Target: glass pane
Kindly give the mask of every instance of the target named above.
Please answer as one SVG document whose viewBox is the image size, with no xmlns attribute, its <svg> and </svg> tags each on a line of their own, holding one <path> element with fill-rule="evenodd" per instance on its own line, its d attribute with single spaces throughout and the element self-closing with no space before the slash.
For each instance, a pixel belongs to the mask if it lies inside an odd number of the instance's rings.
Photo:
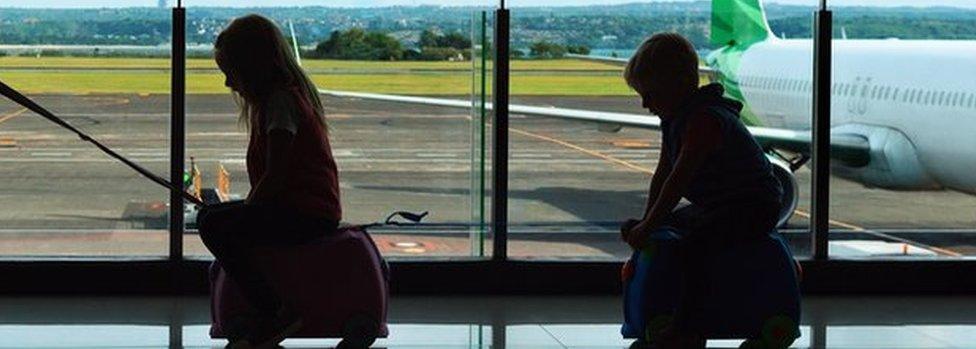
<svg viewBox="0 0 976 349">
<path fill-rule="evenodd" d="M 201 188 L 227 187 L 227 198 L 243 200 L 251 189 L 246 168 L 247 131 L 237 123 L 239 112 L 212 57 L 211 46 L 217 35 L 233 18 L 255 11 L 272 19 L 299 53 L 301 65 L 320 90 L 330 134 L 330 142 L 339 168 L 343 221 L 352 225 L 381 221 L 394 211 L 430 212 L 421 226 L 377 227 L 370 230 L 385 256 L 415 259 L 487 256 L 481 224 L 484 219 L 482 173 L 486 169 L 483 136 L 487 131 L 481 104 L 488 86 L 487 38 L 490 34 L 489 18 L 473 7 L 443 7 L 416 1 L 397 7 L 374 7 L 356 4 L 339 8 L 325 1 L 318 6 L 246 9 L 213 7 L 206 3 L 195 3 L 188 9 L 189 48 L 201 48 L 188 73 L 188 113 L 187 164 L 199 168 Z M 187 256 L 210 256 L 191 227 L 185 239 Z M 428 98 L 414 103 L 391 101 L 395 95 Z M 438 106 L 445 101 L 457 106 Z"/>
<path fill-rule="evenodd" d="M 976 111 L 976 68 L 970 63 L 976 52 L 976 1 L 935 0 L 912 4 L 918 6 L 907 12 L 887 7 L 872 7 L 876 2 L 853 0 L 835 4 L 834 59 L 833 78 L 838 87 L 832 98 L 832 135 L 837 143 L 857 145 L 854 157 L 833 157 L 830 210 L 832 219 L 830 249 L 831 257 L 860 259 L 929 258 L 939 259 L 969 257 L 976 253 L 976 139 L 971 132 Z"/>
<path fill-rule="evenodd" d="M 769 33 L 778 31 L 782 17 L 809 22 L 813 7 L 767 6 L 762 17 L 737 28 L 727 28 L 712 20 L 743 15 L 730 1 L 700 2 L 662 2 L 648 1 L 609 6 L 596 1 L 558 3 L 524 0 L 513 2 L 512 38 L 515 52 L 512 77 L 513 104 L 560 108 L 512 115 L 511 202 L 511 254 L 518 258 L 624 260 L 632 250 L 620 240 L 619 225 L 626 219 L 643 217 L 649 184 L 661 154 L 661 135 L 657 118 L 644 109 L 640 98 L 623 80 L 623 67 L 644 39 L 655 33 L 667 31 L 680 33 L 696 47 L 701 69 L 700 86 L 716 81 L 725 87 L 725 96 L 744 103 L 741 120 L 758 136 L 778 133 L 809 137 L 812 46 L 810 39 L 783 40 Z M 760 137 L 775 165 L 774 169 L 787 187 L 789 205 L 784 205 L 782 231 L 787 234 L 797 255 L 808 254 L 807 219 L 809 172 L 802 167 L 795 175 L 788 164 L 809 151 L 805 144 L 783 147 L 778 138 Z"/>
<path fill-rule="evenodd" d="M 168 178 L 169 150 L 169 111 L 171 12 L 167 7 L 146 7 L 144 2 L 112 2 L 110 9 L 105 2 L 43 2 L 45 8 L 38 8 L 39 2 L 12 0 L 0 4 L 0 80 L 23 93 L 82 131 L 160 176 Z M 168 250 L 168 193 L 72 133 L 4 98 L 0 102 L 0 205 L 0 257 L 74 257 L 163 256 Z"/>
</svg>

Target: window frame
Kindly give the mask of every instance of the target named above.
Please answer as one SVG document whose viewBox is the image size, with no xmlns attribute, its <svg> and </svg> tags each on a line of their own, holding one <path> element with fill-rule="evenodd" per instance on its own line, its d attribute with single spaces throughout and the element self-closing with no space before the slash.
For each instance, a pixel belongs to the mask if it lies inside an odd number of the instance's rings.
<svg viewBox="0 0 976 349">
<path fill-rule="evenodd" d="M 21 293 L 40 294 L 86 293 L 169 294 L 199 294 L 207 291 L 207 271 L 211 262 L 183 257 L 183 226 L 181 213 L 178 224 L 170 224 L 169 255 L 161 258 L 105 258 L 12 259 L 0 257 L 0 273 L 8 277 L 0 288 L 0 294 Z M 446 261 L 392 261 L 392 270 L 397 274 L 394 293 L 557 293 L 619 292 L 618 272 L 622 262 L 554 261 L 527 261 L 508 258 L 504 253 L 507 247 L 506 235 L 494 236 L 495 254 L 487 259 L 461 259 Z M 976 273 L 976 259 L 942 260 L 834 260 L 828 255 L 824 258 L 804 259 L 804 291 L 815 293 L 860 293 L 867 292 L 893 294 L 926 292 L 933 293 L 958 293 L 963 289 L 976 294 L 976 278 L 958 278 Z M 185 147 L 185 91 L 179 92 L 180 86 L 186 82 L 184 64 L 173 64 L 174 93 L 172 115 L 171 171 L 182 176 Z M 868 97 L 869 84 L 838 83 L 827 89 L 840 97 Z M 904 101 L 933 102 L 934 92 L 908 88 L 901 91 Z M 185 35 L 177 35 L 179 22 L 174 14 L 173 56 L 175 61 L 185 56 Z M 782 79 L 756 76 L 749 83 L 757 88 L 781 86 L 787 82 Z M 507 64 L 496 63 L 496 88 L 500 85 L 507 89 L 509 72 Z M 507 96 L 497 101 L 499 108 L 493 115 L 507 120 Z M 497 187 L 492 199 L 507 202 L 508 192 L 506 187 Z M 507 38 L 511 27 L 496 26 L 495 38 Z M 507 133 L 504 142 L 491 142 L 495 154 L 503 147 L 507 155 Z M 182 208 L 182 198 L 172 195 L 171 208 Z M 503 171 L 501 177 L 507 182 L 507 166 L 493 166 L 493 171 Z M 810 80 L 809 91 L 812 101 L 817 85 Z M 968 94 L 970 107 L 976 106 L 976 94 Z M 507 222 L 492 219 L 492 227 L 506 226 Z M 812 239 L 827 238 L 816 235 L 816 227 L 811 223 Z M 817 167 L 830 166 L 829 161 L 814 161 Z M 502 1 L 495 15 L 507 11 Z M 813 65 L 820 68 L 824 63 L 815 58 Z M 496 53 L 506 45 L 492 45 Z M 896 87 L 892 98 L 897 99 L 900 91 Z M 502 54 L 500 60 L 507 62 L 508 54 Z M 878 94 L 877 84 L 870 93 Z M 802 80 L 794 86 L 806 86 Z"/>
</svg>

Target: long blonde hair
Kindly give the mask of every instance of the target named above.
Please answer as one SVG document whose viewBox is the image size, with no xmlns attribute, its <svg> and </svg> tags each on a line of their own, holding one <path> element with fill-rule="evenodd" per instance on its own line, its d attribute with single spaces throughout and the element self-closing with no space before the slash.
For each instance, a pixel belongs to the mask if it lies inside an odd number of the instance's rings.
<svg viewBox="0 0 976 349">
<path fill-rule="evenodd" d="M 296 86 L 302 95 L 306 97 L 323 128 L 326 129 L 324 110 L 316 87 L 298 63 L 284 36 L 278 27 L 268 18 L 255 14 L 250 14 L 233 20 L 218 36 L 214 46 L 216 59 L 223 70 L 234 75 L 240 85 L 235 93 L 236 99 L 241 108 L 240 123 L 253 130 L 259 106 L 266 102 L 270 94 L 277 89 L 286 89 Z"/>
</svg>

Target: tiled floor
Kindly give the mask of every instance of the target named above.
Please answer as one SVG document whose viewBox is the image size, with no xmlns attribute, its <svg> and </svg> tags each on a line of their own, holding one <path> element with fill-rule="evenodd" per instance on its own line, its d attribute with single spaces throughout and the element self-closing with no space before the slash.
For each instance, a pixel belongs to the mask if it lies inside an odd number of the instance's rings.
<svg viewBox="0 0 976 349">
<path fill-rule="evenodd" d="M 396 297 L 390 311 L 391 334 L 389 338 L 379 340 L 374 347 L 393 348 L 540 348 L 625 348 L 630 343 L 619 336 L 620 306 L 616 297 Z M 204 298 L 0 298 L 0 348 L 201 348 L 222 347 L 225 342 L 208 337 L 209 318 L 208 301 Z M 817 298 L 805 298 L 802 335 L 793 348 L 976 348 L 976 298 L 849 298 Z M 336 344 L 336 340 L 288 340 L 285 347 L 328 348 Z M 736 347 L 740 341 L 709 341 L 709 347 Z"/>
</svg>

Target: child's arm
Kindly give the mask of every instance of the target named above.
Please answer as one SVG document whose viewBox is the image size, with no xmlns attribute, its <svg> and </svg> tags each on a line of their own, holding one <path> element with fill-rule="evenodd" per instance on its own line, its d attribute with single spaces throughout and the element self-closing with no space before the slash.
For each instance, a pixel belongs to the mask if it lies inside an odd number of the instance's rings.
<svg viewBox="0 0 976 349">
<path fill-rule="evenodd" d="M 267 169 L 251 192 L 247 200 L 248 203 L 262 202 L 271 202 L 280 198 L 284 192 L 286 183 L 288 179 L 285 175 L 289 161 L 291 156 L 294 134 L 287 130 L 277 129 L 269 130 L 268 140 Z"/>
<path fill-rule="evenodd" d="M 660 194 L 665 181 L 672 171 L 672 166 L 666 145 L 662 144 L 662 147 L 656 168 L 653 174 L 648 193 L 648 197 L 645 205 L 643 218 L 646 218 Z"/>
<path fill-rule="evenodd" d="M 628 235 L 628 243 L 636 248 L 642 245 L 648 231 L 658 226 L 663 219 L 670 213 L 680 200 L 693 176 L 707 157 L 721 142 L 720 126 L 717 120 L 706 116 L 697 116 L 690 120 L 682 135 L 683 143 L 677 160 L 662 186 L 654 204 L 645 215 L 644 219 L 635 226 Z"/>
<path fill-rule="evenodd" d="M 667 152 L 666 145 L 662 145 L 662 147 L 656 168 L 652 176 L 648 191 L 648 196 L 643 211 L 643 216 L 639 219 L 629 219 L 624 222 L 620 228 L 622 240 L 627 241 L 631 230 L 645 218 L 651 210 L 659 195 L 664 182 L 672 170 L 671 162 Z"/>
</svg>

